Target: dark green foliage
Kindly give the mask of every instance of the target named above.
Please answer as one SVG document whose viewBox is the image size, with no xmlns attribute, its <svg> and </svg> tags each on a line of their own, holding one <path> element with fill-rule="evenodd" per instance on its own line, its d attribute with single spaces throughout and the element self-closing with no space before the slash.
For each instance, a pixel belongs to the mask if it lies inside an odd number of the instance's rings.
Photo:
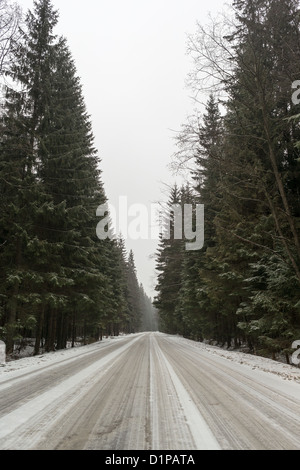
<svg viewBox="0 0 300 470">
<path fill-rule="evenodd" d="M 10 74 L 15 87 L 7 89 L 1 122 L 0 175 L 1 209 L 0 250 L 1 275 L 0 298 L 0 334 L 7 344 L 7 352 L 13 352 L 15 342 L 25 337 L 35 338 L 34 353 L 38 354 L 41 347 L 47 351 L 66 347 L 68 340 L 74 345 L 77 340 L 87 343 L 101 338 L 103 333 L 119 334 L 120 328 L 127 328 L 127 315 L 134 317 L 132 331 L 136 328 L 139 320 L 138 313 L 128 313 L 126 261 L 122 245 L 113 240 L 100 241 L 96 235 L 96 208 L 107 201 L 101 179 L 100 160 L 95 149 L 91 123 L 85 107 L 81 87 L 71 55 L 64 39 L 55 37 L 54 30 L 59 17 L 49 0 L 37 0 L 33 13 L 28 12 L 25 31 L 14 51 L 14 59 L 11 63 Z"/>
<path fill-rule="evenodd" d="M 196 181 L 194 201 L 205 205 L 205 246 L 201 252 L 181 253 L 172 271 L 176 273 L 179 291 L 167 314 L 167 331 L 175 331 L 196 339 L 217 341 L 221 345 L 234 346 L 247 345 L 251 351 L 274 357 L 281 353 L 289 360 L 290 346 L 300 335 L 299 295 L 300 291 L 300 270 L 299 219 L 300 197 L 299 148 L 300 132 L 297 118 L 291 118 L 299 112 L 299 106 L 291 106 L 292 82 L 299 79 L 300 35 L 298 2 L 291 0 L 253 0 L 243 1 L 235 0 L 236 23 L 230 35 L 223 39 L 223 43 L 214 42 L 214 47 L 221 47 L 216 56 L 225 58 L 223 63 L 216 63 L 212 54 L 209 69 L 211 75 L 219 76 L 227 97 L 223 104 L 223 117 L 219 112 L 216 100 L 210 95 L 202 122 L 196 129 L 186 126 L 178 139 L 182 162 L 186 143 L 186 159 L 191 157 L 191 148 L 188 144 L 192 141 L 195 166 L 191 176 Z M 207 57 L 200 47 L 208 41 L 202 37 L 196 43 L 197 70 L 208 70 Z M 159 255 L 158 299 L 165 296 L 162 281 L 167 274 L 167 265 L 161 255 L 162 251 Z M 163 320 L 166 315 L 162 301 L 157 305 Z M 227 70 L 222 73 L 220 69 L 230 55 Z M 209 31 L 207 37 L 213 37 Z"/>
<path fill-rule="evenodd" d="M 181 313 L 176 308 L 179 298 L 179 293 L 182 287 L 182 274 L 184 259 L 184 250 L 185 242 L 183 238 L 177 239 L 175 232 L 175 223 L 174 206 L 180 206 L 183 214 L 183 205 L 189 202 L 190 194 L 188 188 L 179 188 L 176 186 L 172 189 L 164 216 L 165 220 L 163 221 L 164 229 L 158 249 L 157 258 L 157 262 L 158 282 L 156 287 L 157 295 L 154 302 L 154 306 L 158 309 L 160 316 L 160 329 L 176 334 L 182 331 Z"/>
</svg>

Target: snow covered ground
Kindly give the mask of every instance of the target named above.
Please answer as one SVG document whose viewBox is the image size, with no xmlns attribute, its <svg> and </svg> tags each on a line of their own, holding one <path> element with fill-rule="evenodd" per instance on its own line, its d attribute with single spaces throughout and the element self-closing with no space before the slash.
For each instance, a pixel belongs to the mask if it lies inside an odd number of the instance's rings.
<svg viewBox="0 0 300 470">
<path fill-rule="evenodd" d="M 9 373 L 12 376 L 17 376 L 19 371 L 25 370 L 38 370 L 43 365 L 49 365 L 58 363 L 67 359 L 71 359 L 86 353 L 97 351 L 102 347 L 104 347 L 117 341 L 121 341 L 132 335 L 126 335 L 128 336 L 110 337 L 104 337 L 102 341 L 88 345 L 65 349 L 48 353 L 44 353 L 37 356 L 26 356 L 16 360 L 8 360 L 4 366 L 0 367 L 0 383 L 2 377 Z"/>
<path fill-rule="evenodd" d="M 227 450 L 300 449 L 300 368 L 239 352 L 225 350 L 179 337 L 155 333 L 141 333 L 117 338 L 105 338 L 102 342 L 10 362 L 0 369 L 0 449 L 28 449 L 147 450 L 173 450 L 222 449 Z"/>
<path fill-rule="evenodd" d="M 180 343 L 185 344 L 189 344 L 201 351 L 204 351 L 214 356 L 222 357 L 233 362 L 246 365 L 251 368 L 277 375 L 287 380 L 298 382 L 300 385 L 300 367 L 286 364 L 262 357 L 244 353 L 239 351 L 234 351 L 226 350 L 216 346 L 206 345 L 208 344 L 193 341 L 177 336 L 173 339 Z M 75 358 L 85 352 L 92 352 L 100 348 L 118 341 L 124 341 L 124 339 L 135 335 L 126 335 L 128 336 L 110 337 L 106 337 L 100 342 L 85 346 L 76 347 L 54 352 L 42 354 L 35 357 L 26 357 L 13 361 L 7 362 L 5 366 L 0 368 L 0 380 L 8 374 L 17 376 L 19 371 L 24 369 L 31 370 L 39 369 L 41 365 L 56 364 L 62 360 Z"/>
<path fill-rule="evenodd" d="M 178 341 L 188 344 L 192 344 L 199 349 L 215 356 L 222 357 L 235 363 L 242 364 L 251 368 L 259 370 L 280 376 L 286 380 L 295 381 L 300 384 L 300 368 L 293 365 L 289 365 L 266 358 L 237 351 L 226 350 L 219 347 L 207 345 L 207 344 L 191 341 L 184 338 L 178 338 Z"/>
</svg>

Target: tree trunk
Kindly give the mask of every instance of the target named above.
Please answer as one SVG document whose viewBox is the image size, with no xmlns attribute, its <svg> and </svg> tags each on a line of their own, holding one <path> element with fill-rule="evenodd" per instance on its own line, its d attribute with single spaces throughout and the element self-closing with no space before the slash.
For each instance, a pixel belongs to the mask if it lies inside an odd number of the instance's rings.
<svg viewBox="0 0 300 470">
<path fill-rule="evenodd" d="M 291 212 L 284 186 L 280 173 L 278 169 L 277 163 L 270 131 L 269 120 L 267 114 L 264 95 L 261 89 L 259 91 L 260 103 L 262 111 L 264 128 L 265 133 L 268 145 L 269 153 L 269 157 L 275 178 L 278 190 L 280 194 L 284 209 L 287 220 L 290 227 L 291 233 L 293 237 L 294 243 L 297 251 L 298 259 L 300 259 L 300 243 L 299 238 L 294 219 Z"/>
<path fill-rule="evenodd" d="M 46 349 L 47 353 L 55 350 L 55 346 L 56 328 L 56 312 L 51 309 L 50 308 L 49 313 L 47 327 Z"/>
<path fill-rule="evenodd" d="M 13 290 L 8 306 L 8 318 L 7 327 L 6 348 L 7 354 L 13 353 L 14 348 L 14 338 L 16 330 L 17 313 L 17 309 L 18 305 L 17 297 L 19 293 L 19 282 L 17 279 L 14 284 Z M 20 268 L 21 262 L 21 241 L 19 237 L 16 242 L 16 269 Z"/>
<path fill-rule="evenodd" d="M 285 355 L 286 359 L 286 362 L 289 366 L 290 364 L 290 360 L 289 355 L 286 351 Z"/>
<path fill-rule="evenodd" d="M 39 354 L 40 350 L 41 341 L 42 337 L 42 333 L 44 321 L 44 310 L 45 308 L 43 304 L 39 317 L 36 332 L 36 337 L 35 341 L 34 354 L 35 356 Z"/>
<path fill-rule="evenodd" d="M 73 311 L 72 318 L 72 348 L 74 348 L 76 339 L 76 315 L 75 311 Z"/>
</svg>

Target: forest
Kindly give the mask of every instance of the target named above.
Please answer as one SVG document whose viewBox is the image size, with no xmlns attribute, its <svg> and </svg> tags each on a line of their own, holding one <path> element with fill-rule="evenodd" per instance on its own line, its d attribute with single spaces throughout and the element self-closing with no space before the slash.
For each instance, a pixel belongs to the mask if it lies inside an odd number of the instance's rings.
<svg viewBox="0 0 300 470">
<path fill-rule="evenodd" d="M 138 280 L 133 251 L 128 253 L 122 235 L 100 241 L 96 234 L 96 209 L 107 202 L 101 169 L 101 159 L 95 146 L 92 125 L 85 103 L 81 85 L 67 40 L 54 33 L 60 17 L 50 0 L 35 0 L 33 9 L 24 16 L 19 6 L 7 0 L 0 0 L 0 76 L 1 82 L 0 143 L 0 340 L 5 342 L 9 354 L 19 351 L 30 341 L 33 355 L 100 340 L 104 336 L 157 330 L 157 324 L 161 332 L 231 348 L 243 348 L 251 353 L 290 362 L 292 343 L 300 338 L 300 12 L 298 0 L 232 0 L 230 14 L 213 19 L 205 27 L 198 21 L 196 32 L 189 35 L 187 49 L 193 65 L 187 80 L 196 107 L 176 135 L 176 151 L 171 160 L 172 171 L 185 175 L 186 184 L 170 187 L 167 205 L 169 209 L 166 219 L 171 220 L 173 206 L 203 205 L 205 210 L 204 247 L 200 250 L 188 251 L 184 240 L 174 236 L 174 225 L 171 221 L 171 237 L 161 235 L 156 254 L 157 285 L 154 302 L 145 292 Z"/>
<path fill-rule="evenodd" d="M 6 344 L 7 354 L 15 354 L 30 344 L 34 355 L 79 344 L 85 344 L 102 339 L 103 335 L 116 335 L 154 329 L 155 310 L 150 299 L 138 281 L 133 252 L 127 253 L 124 241 L 121 236 L 100 241 L 96 235 L 96 209 L 107 200 L 101 176 L 101 160 L 95 147 L 92 126 L 85 104 L 80 81 L 66 39 L 55 34 L 58 16 L 50 0 L 34 1 L 34 9 L 24 16 L 19 6 L 6 0 L 0 0 L 0 71 L 2 87 L 0 133 L 0 337 Z"/>
<path fill-rule="evenodd" d="M 177 150 L 172 160 L 173 169 L 186 175 L 187 183 L 181 187 L 174 184 L 169 193 L 169 211 L 176 204 L 203 204 L 205 208 L 205 247 L 200 251 L 186 251 L 184 240 L 161 238 L 156 257 L 158 276 L 155 305 L 159 311 L 160 329 L 168 333 L 177 334 L 199 341 L 206 341 L 228 348 L 243 348 L 253 354 L 290 361 L 292 343 L 300 337 L 300 111 L 299 102 L 300 26 L 299 2 L 294 0 L 233 0 L 231 14 L 213 19 L 207 27 L 197 23 L 197 32 L 188 37 L 188 49 L 193 65 L 187 81 L 195 99 L 197 109 L 182 126 L 176 137 Z M 205 109 L 200 108 L 205 95 Z"/>
</svg>

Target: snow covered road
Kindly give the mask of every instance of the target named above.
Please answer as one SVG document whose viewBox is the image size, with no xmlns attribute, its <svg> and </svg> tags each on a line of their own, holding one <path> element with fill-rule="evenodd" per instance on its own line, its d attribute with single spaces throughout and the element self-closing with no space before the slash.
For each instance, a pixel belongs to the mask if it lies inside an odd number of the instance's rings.
<svg viewBox="0 0 300 470">
<path fill-rule="evenodd" d="M 232 449 L 236 450 L 283 449 L 300 449 L 300 369 L 240 353 L 228 352 L 178 337 L 154 333 L 143 333 L 109 340 L 89 346 L 16 361 L 0 369 L 0 449 L 30 449 L 143 450 L 171 450 Z"/>
</svg>

